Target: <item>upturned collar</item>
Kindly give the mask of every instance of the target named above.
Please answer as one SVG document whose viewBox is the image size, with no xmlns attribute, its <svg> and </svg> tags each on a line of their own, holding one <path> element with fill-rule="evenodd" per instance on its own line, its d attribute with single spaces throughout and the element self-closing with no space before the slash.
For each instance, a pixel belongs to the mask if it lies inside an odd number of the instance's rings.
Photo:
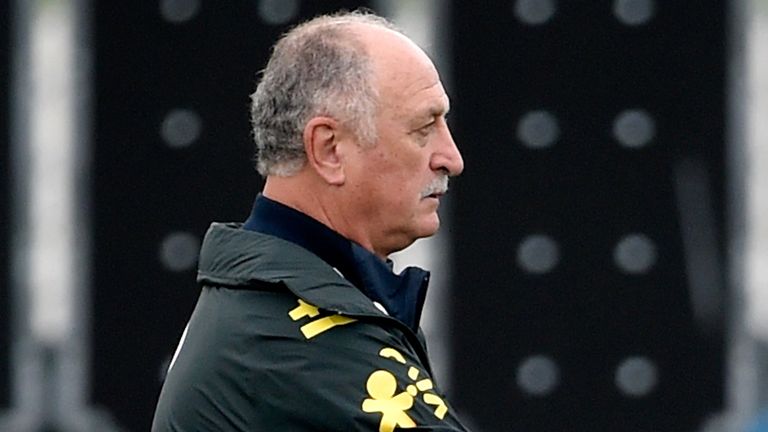
<svg viewBox="0 0 768 432">
<path fill-rule="evenodd" d="M 399 274 L 393 272 L 391 259 L 384 261 L 360 245 L 344 237 L 320 222 L 299 211 L 259 194 L 254 203 L 251 214 L 243 225 L 244 229 L 276 237 L 297 245 L 317 256 L 331 266 L 372 301 L 381 305 L 389 315 L 401 321 L 415 331 L 418 327 L 425 299 L 430 273 L 418 267 L 408 267 Z"/>
</svg>

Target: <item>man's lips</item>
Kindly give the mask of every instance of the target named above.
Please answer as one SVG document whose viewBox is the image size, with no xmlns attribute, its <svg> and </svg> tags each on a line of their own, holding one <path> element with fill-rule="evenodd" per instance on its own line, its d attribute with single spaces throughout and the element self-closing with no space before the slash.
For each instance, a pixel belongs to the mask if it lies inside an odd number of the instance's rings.
<svg viewBox="0 0 768 432">
<path fill-rule="evenodd" d="M 445 194 L 448 190 L 448 179 L 447 175 L 441 175 L 436 177 L 427 185 L 425 187 L 422 191 L 421 196 L 423 198 L 431 198 L 438 199 Z"/>
</svg>

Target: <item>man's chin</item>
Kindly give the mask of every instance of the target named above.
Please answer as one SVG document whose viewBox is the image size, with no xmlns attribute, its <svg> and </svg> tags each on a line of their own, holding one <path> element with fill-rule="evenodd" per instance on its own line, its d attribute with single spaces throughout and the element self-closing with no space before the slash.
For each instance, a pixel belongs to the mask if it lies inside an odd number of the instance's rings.
<svg viewBox="0 0 768 432">
<path fill-rule="evenodd" d="M 409 231 L 401 232 L 397 235 L 389 238 L 392 240 L 397 239 L 397 243 L 390 245 L 392 247 L 388 250 L 387 254 L 399 252 L 411 246 L 417 240 L 430 237 L 437 233 L 440 223 L 439 219 L 435 214 L 432 219 L 420 221 L 419 225 L 412 225 Z"/>
<path fill-rule="evenodd" d="M 430 237 L 437 233 L 440 227 L 440 220 L 438 215 L 435 212 L 431 217 L 423 222 L 420 227 L 418 238 Z"/>
</svg>

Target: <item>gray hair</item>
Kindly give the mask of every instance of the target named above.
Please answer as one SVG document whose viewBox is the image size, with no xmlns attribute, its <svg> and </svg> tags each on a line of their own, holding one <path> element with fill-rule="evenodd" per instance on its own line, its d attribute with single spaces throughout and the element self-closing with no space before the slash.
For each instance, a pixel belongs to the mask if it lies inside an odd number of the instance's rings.
<svg viewBox="0 0 768 432">
<path fill-rule="evenodd" d="M 291 176 L 300 170 L 307 161 L 303 141 L 303 131 L 306 124 L 313 117 L 324 115 L 334 118 L 354 129 L 362 144 L 373 144 L 376 139 L 375 117 L 378 94 L 371 81 L 372 65 L 365 47 L 349 27 L 355 24 L 366 24 L 399 31 L 386 19 L 367 12 L 355 11 L 317 17 L 292 29 L 277 42 L 257 88 L 251 96 L 251 115 L 252 131 L 256 146 L 256 168 L 261 175 Z"/>
</svg>

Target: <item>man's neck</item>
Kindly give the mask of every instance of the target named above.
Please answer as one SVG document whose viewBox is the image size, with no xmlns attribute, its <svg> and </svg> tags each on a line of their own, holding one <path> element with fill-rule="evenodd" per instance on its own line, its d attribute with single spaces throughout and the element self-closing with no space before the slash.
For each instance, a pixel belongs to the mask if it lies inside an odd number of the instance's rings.
<svg viewBox="0 0 768 432">
<path fill-rule="evenodd" d="M 365 231 L 365 225 L 345 217 L 344 204 L 341 200 L 334 197 L 343 191 L 338 190 L 338 186 L 329 186 L 324 184 L 321 179 L 311 177 L 311 173 L 303 171 L 293 176 L 285 177 L 271 176 L 267 177 L 262 194 L 266 197 L 305 214 L 318 221 L 348 239 L 353 241 L 376 255 L 383 260 L 387 260 L 388 254 L 375 250 L 369 236 Z"/>
</svg>

